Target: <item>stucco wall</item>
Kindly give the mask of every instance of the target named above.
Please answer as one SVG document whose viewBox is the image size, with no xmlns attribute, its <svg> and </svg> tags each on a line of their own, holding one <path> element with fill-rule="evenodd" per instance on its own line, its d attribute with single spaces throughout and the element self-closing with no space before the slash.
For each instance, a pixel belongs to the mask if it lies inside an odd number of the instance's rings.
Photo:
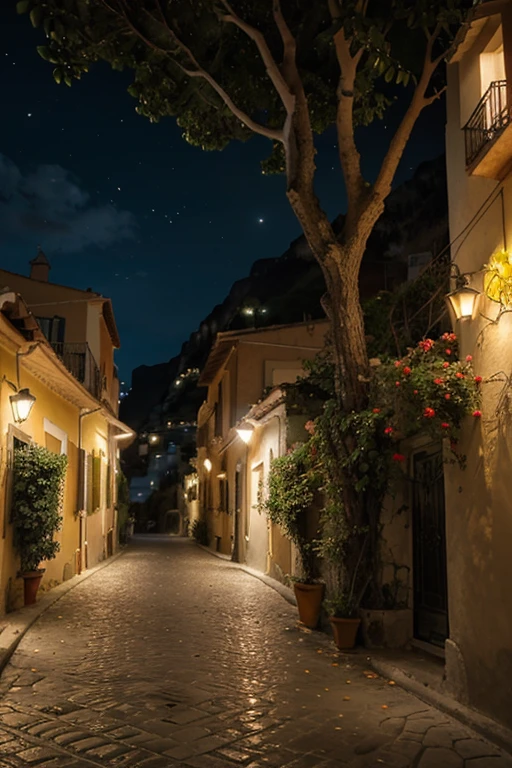
<svg viewBox="0 0 512 768">
<path fill-rule="evenodd" d="M 62 515 L 63 519 L 62 528 L 56 535 L 61 547 L 56 559 L 40 564 L 46 569 L 41 586 L 42 591 L 75 574 L 75 554 L 79 540 L 78 520 L 76 516 L 77 486 L 77 473 L 78 409 L 54 393 L 40 381 L 21 368 L 20 381 L 21 387 L 28 387 L 37 398 L 29 418 L 19 426 L 19 432 L 28 439 L 45 446 L 45 419 L 59 429 L 67 438 L 67 453 L 69 461 L 66 476 Z M 9 451 L 9 426 L 12 422 L 12 413 L 9 398 L 12 391 L 5 382 L 0 389 L 0 438 L 2 451 L 0 509 L 0 612 L 20 607 L 23 601 L 23 581 L 18 577 L 19 559 L 12 546 L 12 526 L 10 522 L 9 476 L 12 458 Z M 0 366 L 3 374 L 11 381 L 16 381 L 15 354 L 0 344 Z"/>
<path fill-rule="evenodd" d="M 463 472 L 453 465 L 447 466 L 445 476 L 450 638 L 446 647 L 447 680 L 453 691 L 462 699 L 512 726 L 512 613 L 510 609 L 510 585 L 512 581 L 512 559 L 509 552 L 512 539 L 512 504 L 510 496 L 510 479 L 512 432 L 509 401 L 510 391 L 507 377 L 512 369 L 512 316 L 506 313 L 495 324 L 488 320 L 497 318 L 498 306 L 481 296 L 477 318 L 453 326 L 460 339 L 462 356 L 472 354 L 476 373 L 484 377 L 482 387 L 482 420 L 467 418 L 459 447 L 467 457 L 467 467 Z M 464 144 L 459 106 L 460 64 L 454 63 L 449 66 L 447 155 L 452 257 L 464 273 L 480 270 L 496 250 L 512 244 L 512 183 L 509 178 L 500 186 L 497 181 L 468 176 L 465 169 Z M 482 288 L 482 274 L 472 278 L 472 287 Z M 478 103 L 479 93 L 474 92 L 474 104 Z"/>
</svg>

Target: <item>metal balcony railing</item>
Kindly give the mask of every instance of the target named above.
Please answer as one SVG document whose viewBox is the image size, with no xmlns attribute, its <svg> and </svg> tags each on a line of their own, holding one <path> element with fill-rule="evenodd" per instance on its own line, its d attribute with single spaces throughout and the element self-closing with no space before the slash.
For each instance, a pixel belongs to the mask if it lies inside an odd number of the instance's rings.
<svg viewBox="0 0 512 768">
<path fill-rule="evenodd" d="M 94 397 L 99 398 L 101 394 L 101 388 L 100 373 L 97 365 L 89 347 L 86 342 L 80 343 L 51 342 L 51 346 L 67 368 L 78 381 L 83 384 Z"/>
<path fill-rule="evenodd" d="M 481 99 L 464 128 L 466 156 L 466 166 L 471 165 L 481 152 L 489 143 L 494 141 L 511 121 L 511 110 L 508 102 L 507 85 L 507 80 L 492 81 L 490 86 Z"/>
</svg>

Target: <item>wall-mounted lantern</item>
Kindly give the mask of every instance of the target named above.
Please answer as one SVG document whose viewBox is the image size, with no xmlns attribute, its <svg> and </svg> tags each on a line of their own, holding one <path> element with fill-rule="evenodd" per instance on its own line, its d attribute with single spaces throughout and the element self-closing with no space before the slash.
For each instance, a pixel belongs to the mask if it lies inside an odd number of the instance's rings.
<svg viewBox="0 0 512 768">
<path fill-rule="evenodd" d="M 238 435 L 247 446 L 250 442 L 254 433 L 254 429 L 251 424 L 246 423 L 242 423 L 240 427 L 236 429 Z"/>
<path fill-rule="evenodd" d="M 453 274 L 450 276 L 455 278 L 455 289 L 446 296 L 446 301 L 453 311 L 456 320 L 465 320 L 473 318 L 477 304 L 477 300 L 480 294 L 480 292 L 472 288 L 468 287 L 468 275 L 462 274 L 457 265 L 452 264 L 451 269 Z"/>
<path fill-rule="evenodd" d="M 10 400 L 15 423 L 23 423 L 30 415 L 33 406 L 36 401 L 36 397 L 30 393 L 28 387 L 20 390 L 14 395 L 10 395 Z"/>
</svg>

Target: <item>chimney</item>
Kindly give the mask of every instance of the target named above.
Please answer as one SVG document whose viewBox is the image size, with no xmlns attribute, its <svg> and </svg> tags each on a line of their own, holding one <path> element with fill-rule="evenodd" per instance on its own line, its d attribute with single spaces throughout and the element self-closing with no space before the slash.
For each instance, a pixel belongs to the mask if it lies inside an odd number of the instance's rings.
<svg viewBox="0 0 512 768">
<path fill-rule="evenodd" d="M 39 281 L 48 282 L 49 276 L 50 264 L 46 256 L 39 245 L 38 248 L 38 252 L 35 258 L 30 261 L 31 270 L 30 271 L 30 278 Z"/>
</svg>

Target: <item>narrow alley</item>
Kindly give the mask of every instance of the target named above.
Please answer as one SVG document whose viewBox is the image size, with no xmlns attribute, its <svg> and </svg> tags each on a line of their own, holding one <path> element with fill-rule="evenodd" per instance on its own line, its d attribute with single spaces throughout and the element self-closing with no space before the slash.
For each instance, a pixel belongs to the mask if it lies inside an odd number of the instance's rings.
<svg viewBox="0 0 512 768">
<path fill-rule="evenodd" d="M 1 678 L 0 719 L 0 768 L 31 766 L 50 768 L 85 768 L 95 766 L 162 768 L 230 768 L 335 768 L 339 766 L 408 768 L 512 768 L 512 760 L 459 723 L 381 678 L 371 675 L 362 657 L 337 654 L 328 637 L 298 628 L 295 609 L 264 583 L 197 548 L 190 540 L 150 536 L 136 538 L 124 555 L 77 586 L 47 610 L 25 636 Z"/>
</svg>

